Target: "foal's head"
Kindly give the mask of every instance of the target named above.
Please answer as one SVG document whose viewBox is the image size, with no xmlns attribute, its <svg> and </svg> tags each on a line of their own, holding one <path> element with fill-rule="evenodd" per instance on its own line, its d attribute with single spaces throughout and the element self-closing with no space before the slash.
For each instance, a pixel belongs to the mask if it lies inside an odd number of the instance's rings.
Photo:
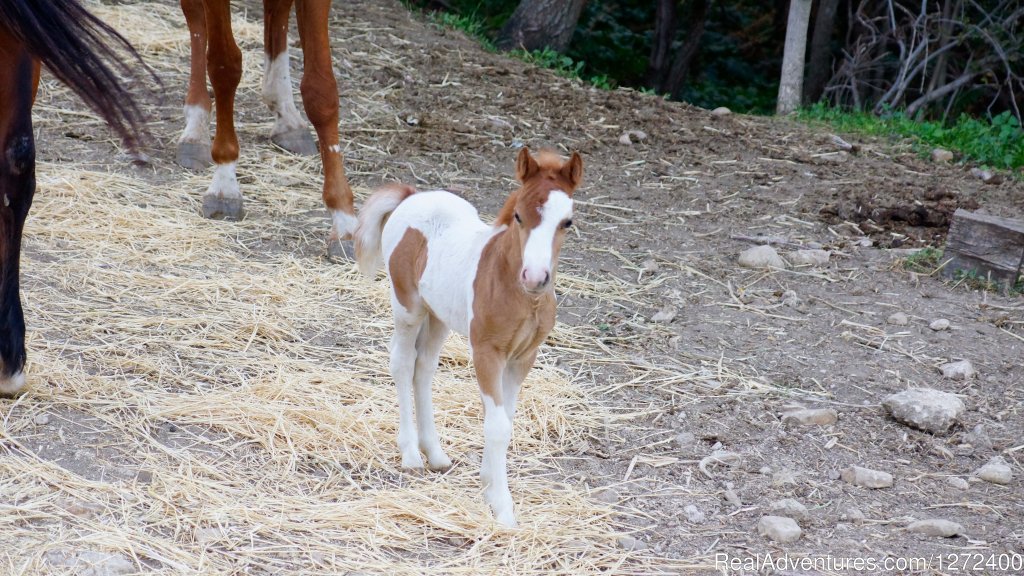
<svg viewBox="0 0 1024 576">
<path fill-rule="evenodd" d="M 574 152 L 568 161 L 564 161 L 554 153 L 544 151 L 535 158 L 524 147 L 517 158 L 516 167 L 517 177 L 522 184 L 521 188 L 512 194 L 499 214 L 497 224 L 505 224 L 518 240 L 522 264 L 519 274 L 519 281 L 527 292 L 538 294 L 549 288 L 552 284 L 555 267 L 565 233 L 572 224 L 573 208 L 572 195 L 581 182 L 583 169 L 581 156 Z"/>
</svg>

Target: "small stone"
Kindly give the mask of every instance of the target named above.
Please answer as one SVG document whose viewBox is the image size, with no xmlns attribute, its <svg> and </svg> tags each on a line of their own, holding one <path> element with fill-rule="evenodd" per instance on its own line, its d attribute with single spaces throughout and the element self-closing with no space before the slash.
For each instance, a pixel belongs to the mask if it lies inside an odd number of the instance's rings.
<svg viewBox="0 0 1024 576">
<path fill-rule="evenodd" d="M 974 447 L 985 450 L 992 449 L 993 443 L 986 431 L 983 424 L 977 424 L 972 430 L 972 431 L 964 435 L 964 441 Z"/>
<path fill-rule="evenodd" d="M 855 241 L 855 246 L 862 247 L 866 248 L 874 246 L 874 242 L 872 239 L 865 237 L 866 238 L 861 238 Z"/>
<path fill-rule="evenodd" d="M 802 531 L 795 521 L 791 518 L 779 516 L 763 516 L 759 522 L 757 528 L 759 534 L 765 536 L 774 541 L 784 543 L 795 541 L 800 538 Z"/>
<path fill-rule="evenodd" d="M 828 408 L 819 408 L 817 409 L 798 409 L 784 412 L 782 416 L 782 423 L 785 425 L 814 425 L 825 426 L 835 424 L 838 418 L 838 414 L 834 409 Z"/>
<path fill-rule="evenodd" d="M 619 137 L 619 143 L 626 145 L 630 145 L 646 140 L 647 135 L 644 131 L 638 130 L 628 130 Z"/>
<path fill-rule="evenodd" d="M 846 510 L 844 516 L 850 521 L 856 524 L 862 524 L 866 519 L 866 515 L 859 509 L 855 507 L 851 507 Z"/>
<path fill-rule="evenodd" d="M 796 520 L 804 520 L 808 518 L 808 512 L 807 507 L 795 499 L 787 498 L 773 502 L 770 506 L 770 510 L 777 515 L 792 518 Z"/>
<path fill-rule="evenodd" d="M 729 108 L 725 107 L 717 107 L 711 111 L 711 114 L 716 117 L 723 117 L 728 116 L 732 114 L 732 112 Z"/>
<path fill-rule="evenodd" d="M 803 249 L 792 252 L 786 256 L 789 262 L 795 266 L 805 265 L 816 266 L 824 266 L 828 264 L 830 260 L 830 252 L 825 250 L 817 249 Z"/>
<path fill-rule="evenodd" d="M 845 481 L 854 485 L 872 489 L 886 488 L 893 486 L 893 476 L 888 473 L 869 469 L 857 466 L 851 466 L 841 472 L 840 477 Z"/>
<path fill-rule="evenodd" d="M 769 466 L 764 466 L 759 469 L 759 473 L 763 475 L 771 475 L 773 471 L 772 472 L 772 468 Z"/>
<path fill-rule="evenodd" d="M 916 521 L 907 526 L 908 531 L 930 536 L 947 538 L 956 536 L 963 533 L 963 527 L 958 523 L 943 519 L 929 519 Z"/>
<path fill-rule="evenodd" d="M 969 487 L 969 483 L 965 479 L 955 476 L 951 476 L 946 479 L 946 484 L 954 488 L 961 490 L 967 490 Z"/>
<path fill-rule="evenodd" d="M 763 268 L 770 268 L 785 269 L 789 267 L 786 263 L 772 246 L 768 245 L 761 245 L 746 249 L 739 255 L 738 262 L 741 267 L 758 269 Z"/>
<path fill-rule="evenodd" d="M 892 325 L 903 326 L 907 325 L 909 322 L 909 318 L 905 313 L 901 312 L 897 312 L 887 317 L 887 323 Z"/>
<path fill-rule="evenodd" d="M 1003 179 L 999 174 L 987 169 L 973 168 L 970 171 L 971 174 L 985 183 L 996 185 L 1002 183 Z"/>
<path fill-rule="evenodd" d="M 678 447 L 684 450 L 691 450 L 696 444 L 697 440 L 695 435 L 689 432 L 683 432 L 676 435 L 674 439 Z"/>
<path fill-rule="evenodd" d="M 947 432 L 957 421 L 965 409 L 963 402 L 955 395 L 937 390 L 926 388 L 913 388 L 888 396 L 883 400 L 882 404 L 886 411 L 896 420 L 909 426 L 935 434 Z"/>
<path fill-rule="evenodd" d="M 737 494 L 733 489 L 729 488 L 724 491 L 723 494 L 724 499 L 730 504 L 737 508 L 742 508 L 742 501 Z"/>
<path fill-rule="evenodd" d="M 943 163 L 948 163 L 954 160 L 954 154 L 950 151 L 940 148 L 934 148 L 931 153 L 931 157 L 934 162 Z"/>
<path fill-rule="evenodd" d="M 617 543 L 619 547 L 629 551 L 637 551 L 646 549 L 647 547 L 645 543 L 631 536 L 624 536 L 617 537 Z"/>
<path fill-rule="evenodd" d="M 656 260 L 652 259 L 646 259 L 641 265 L 642 271 L 650 273 L 657 273 L 660 269 L 660 265 Z"/>
<path fill-rule="evenodd" d="M 46 413 L 39 413 L 33 417 L 33 421 L 36 425 L 40 425 L 40 426 L 48 424 L 50 421 L 50 416 Z"/>
<path fill-rule="evenodd" d="M 969 360 L 962 360 L 943 364 L 940 369 L 944 377 L 955 380 L 967 380 L 977 377 L 977 372 Z"/>
<path fill-rule="evenodd" d="M 697 524 L 704 523 L 707 516 L 694 505 L 691 504 L 684 507 L 683 512 L 686 518 L 690 523 Z"/>
<path fill-rule="evenodd" d="M 950 326 L 949 320 L 942 318 L 940 318 L 933 321 L 929 324 L 929 328 L 935 331 L 940 331 L 947 330 Z"/>
<path fill-rule="evenodd" d="M 619 497 L 616 491 L 609 489 L 605 489 L 597 494 L 596 498 L 600 501 L 609 504 L 615 504 L 619 502 Z"/>
<path fill-rule="evenodd" d="M 797 474 L 791 470 L 786 468 L 784 468 L 775 472 L 772 476 L 772 483 L 774 486 L 797 485 Z"/>
<path fill-rule="evenodd" d="M 987 482 L 1002 485 L 1008 485 L 1012 480 L 1012 470 L 1002 456 L 996 456 L 983 466 L 976 471 L 975 475 L 979 478 Z"/>
<path fill-rule="evenodd" d="M 72 550 L 52 550 L 45 553 L 45 560 L 48 564 L 59 567 L 70 568 L 76 576 L 116 576 L 138 572 L 135 564 L 128 558 L 120 554 L 109 553 L 91 550 L 76 551 Z"/>
<path fill-rule="evenodd" d="M 676 307 L 671 306 L 666 306 L 652 316 L 651 321 L 657 323 L 669 323 L 676 317 L 677 313 Z"/>
</svg>

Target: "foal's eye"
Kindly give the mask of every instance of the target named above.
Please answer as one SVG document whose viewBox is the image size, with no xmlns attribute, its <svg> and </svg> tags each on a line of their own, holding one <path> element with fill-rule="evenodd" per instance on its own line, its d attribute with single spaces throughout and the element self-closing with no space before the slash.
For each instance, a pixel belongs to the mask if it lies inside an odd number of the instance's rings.
<svg viewBox="0 0 1024 576">
<path fill-rule="evenodd" d="M 514 217 L 517 223 L 522 224 L 522 221 L 520 216 L 517 211 L 514 213 Z"/>
<path fill-rule="evenodd" d="M 573 223 L 572 219 L 567 219 L 569 220 L 564 221 L 562 225 L 562 229 L 567 229 L 571 227 Z"/>
</svg>

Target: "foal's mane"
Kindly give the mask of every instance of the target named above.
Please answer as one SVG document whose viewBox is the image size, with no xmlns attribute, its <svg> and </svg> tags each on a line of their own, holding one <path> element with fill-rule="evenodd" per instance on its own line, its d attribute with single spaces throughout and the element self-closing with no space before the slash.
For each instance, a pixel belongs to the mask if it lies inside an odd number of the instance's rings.
<svg viewBox="0 0 1024 576">
<path fill-rule="evenodd" d="M 534 159 L 538 169 L 526 179 L 518 189 L 512 192 L 499 212 L 494 224 L 496 226 L 508 226 L 512 224 L 516 206 L 520 199 L 528 194 L 548 192 L 552 190 L 563 190 L 570 193 L 574 187 L 560 172 L 566 163 L 557 153 L 547 150 L 541 150 Z"/>
</svg>

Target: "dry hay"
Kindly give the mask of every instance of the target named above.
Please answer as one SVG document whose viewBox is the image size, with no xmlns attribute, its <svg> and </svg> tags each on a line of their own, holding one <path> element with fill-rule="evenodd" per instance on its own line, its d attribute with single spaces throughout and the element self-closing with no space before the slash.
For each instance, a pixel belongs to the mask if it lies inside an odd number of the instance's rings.
<svg viewBox="0 0 1024 576">
<path fill-rule="evenodd" d="M 212 222 L 199 217 L 198 196 L 210 177 L 161 164 L 137 171 L 118 161 L 94 170 L 80 162 L 38 164 L 39 191 L 24 235 L 23 292 L 29 329 L 29 392 L 17 401 L 0 403 L 0 572 L 7 574 L 82 573 L 83 565 L 59 567 L 61 554 L 92 551 L 119 555 L 141 572 L 157 574 L 526 573 L 657 573 L 681 567 L 649 553 L 624 551 L 615 541 L 625 530 L 609 506 L 591 497 L 588 484 L 567 476 L 558 463 L 579 453 L 589 438 L 630 417 L 629 410 L 604 407 L 589 380 L 609 364 L 628 375 L 605 389 L 649 385 L 673 393 L 711 380 L 717 393 L 751 393 L 761 385 L 712 359 L 701 359 L 699 369 L 674 360 L 669 368 L 640 365 L 605 345 L 594 332 L 558 324 L 523 388 L 510 455 L 510 482 L 521 528 L 507 531 L 494 524 L 479 489 L 482 408 L 464 342 L 455 337 L 446 345 L 435 383 L 435 402 L 442 441 L 456 465 L 447 474 L 403 474 L 395 442 L 397 414 L 385 347 L 391 332 L 386 282 L 361 279 L 352 264 L 331 262 L 321 255 L 328 225 L 319 200 L 319 160 L 291 156 L 248 139 L 238 163 L 249 216 L 241 223 Z M 125 33 L 167 83 L 184 82 L 188 35 L 176 3 L 90 7 Z M 99 119 L 81 108 L 66 109 L 67 89 L 44 77 L 36 124 L 71 131 L 97 127 Z M 559 279 L 560 292 L 618 305 L 641 297 L 633 285 L 565 273 Z M 251 15 L 236 14 L 234 27 L 247 63 L 239 92 L 259 92 L 262 27 Z M 381 131 L 360 123 L 391 114 L 378 94 L 353 90 L 345 132 Z M 176 126 L 154 123 L 159 145 L 170 146 Z M 270 122 L 241 125 L 242 133 L 268 133 Z M 362 145 L 361 153 L 389 160 L 386 150 Z M 360 52 L 344 56 L 364 62 L 389 55 Z"/>
</svg>

